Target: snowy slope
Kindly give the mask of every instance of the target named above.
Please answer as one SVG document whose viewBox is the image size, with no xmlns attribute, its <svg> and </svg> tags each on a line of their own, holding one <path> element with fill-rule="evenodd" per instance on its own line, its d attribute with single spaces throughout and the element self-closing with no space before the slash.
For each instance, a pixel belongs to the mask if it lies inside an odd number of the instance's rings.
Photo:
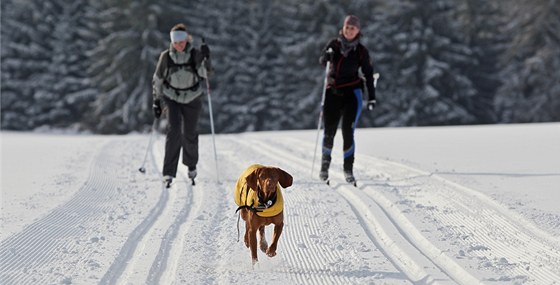
<svg viewBox="0 0 560 285">
<path fill-rule="evenodd" d="M 150 149 L 146 175 L 139 172 L 149 138 L 145 135 L 113 136 L 90 136 L 1 133 L 2 153 L 2 227 L 0 255 L 0 284 L 325 284 L 560 284 L 560 215 L 558 186 L 560 182 L 560 124 L 499 126 L 383 129 L 362 129 L 357 131 L 356 188 L 343 183 L 340 134 L 337 138 L 331 172 L 332 186 L 324 185 L 310 176 L 315 131 L 268 132 L 216 136 L 219 164 L 219 184 L 214 161 L 211 136 L 200 136 L 201 158 L 198 183 L 193 187 L 182 174 L 168 191 L 162 188 L 160 174 L 164 137 L 159 135 Z M 285 225 L 276 257 L 269 258 L 259 251 L 260 262 L 252 268 L 249 251 L 238 240 L 237 219 L 232 193 L 238 176 L 251 162 L 279 166 L 294 176 L 294 186 L 284 189 L 285 207 Z M 241 240 L 245 226 L 240 222 Z M 267 227 L 269 242 L 272 228 Z"/>
</svg>

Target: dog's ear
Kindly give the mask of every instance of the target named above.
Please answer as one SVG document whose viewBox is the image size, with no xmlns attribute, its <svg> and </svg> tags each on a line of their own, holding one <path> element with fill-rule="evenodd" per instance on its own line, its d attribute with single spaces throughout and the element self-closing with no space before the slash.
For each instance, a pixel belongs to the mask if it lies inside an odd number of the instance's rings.
<svg viewBox="0 0 560 285">
<path fill-rule="evenodd" d="M 255 169 L 253 172 L 246 177 L 246 182 L 249 187 L 255 191 L 257 191 L 258 187 L 257 181 L 259 170 L 260 169 Z"/>
<path fill-rule="evenodd" d="M 276 170 L 279 176 L 279 181 L 280 185 L 284 188 L 290 187 L 292 185 L 293 181 L 293 177 L 289 174 L 283 170 L 279 168 L 276 168 Z"/>
</svg>

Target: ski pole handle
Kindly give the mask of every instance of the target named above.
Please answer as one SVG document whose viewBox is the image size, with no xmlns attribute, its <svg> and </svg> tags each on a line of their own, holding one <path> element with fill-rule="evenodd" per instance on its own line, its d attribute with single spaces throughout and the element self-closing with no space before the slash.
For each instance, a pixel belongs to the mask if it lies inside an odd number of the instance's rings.
<svg viewBox="0 0 560 285">
<path fill-rule="evenodd" d="M 204 59 L 208 59 L 210 51 L 207 45 L 204 37 L 201 37 L 202 43 L 200 49 L 204 57 Z"/>
<path fill-rule="evenodd" d="M 328 62 L 332 62 L 333 60 L 333 56 L 334 52 L 332 48 L 330 46 L 329 49 L 326 51 L 327 59 Z"/>
<path fill-rule="evenodd" d="M 376 87 L 378 78 L 380 77 L 380 74 L 378 73 L 374 73 L 373 75 L 374 83 L 374 87 Z"/>
</svg>

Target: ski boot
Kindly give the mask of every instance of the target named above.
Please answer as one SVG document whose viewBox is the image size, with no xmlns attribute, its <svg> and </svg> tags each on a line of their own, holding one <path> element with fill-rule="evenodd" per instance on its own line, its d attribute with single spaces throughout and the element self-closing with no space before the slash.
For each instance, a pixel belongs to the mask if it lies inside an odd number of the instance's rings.
<svg viewBox="0 0 560 285">
<path fill-rule="evenodd" d="M 188 174 L 188 178 L 191 179 L 192 183 L 192 185 L 195 185 L 195 180 L 194 180 L 197 175 L 197 172 L 196 167 L 189 167 Z"/>
<path fill-rule="evenodd" d="M 173 177 L 168 175 L 165 175 L 163 179 L 163 182 L 166 188 L 170 188 L 173 180 Z"/>
<path fill-rule="evenodd" d="M 321 181 L 324 181 L 328 186 L 329 184 L 328 171 L 330 164 L 330 156 L 329 158 L 325 157 L 323 157 L 321 165 L 321 169 L 319 173 L 319 177 Z"/>
<path fill-rule="evenodd" d="M 327 184 L 329 183 L 328 178 L 328 171 L 324 170 L 326 171 L 321 170 L 319 173 L 319 176 L 320 180 L 326 182 Z"/>
<path fill-rule="evenodd" d="M 349 183 L 353 184 L 356 188 L 357 185 L 356 180 L 353 174 L 352 170 L 344 170 L 344 174 L 346 182 Z"/>
</svg>

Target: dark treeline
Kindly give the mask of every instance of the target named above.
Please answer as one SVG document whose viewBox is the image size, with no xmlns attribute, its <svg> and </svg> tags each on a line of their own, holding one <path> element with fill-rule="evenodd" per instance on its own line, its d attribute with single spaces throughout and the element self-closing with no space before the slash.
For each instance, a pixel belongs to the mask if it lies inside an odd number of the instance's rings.
<svg viewBox="0 0 560 285">
<path fill-rule="evenodd" d="M 560 0 L 540 0 L 485 1 L 481 0 L 395 0 L 319 1 L 311 0 L 231 1 L 209 0 L 192 1 L 122 0 L 8 0 L 1 3 L 1 129 L 32 130 L 38 128 L 65 128 L 102 133 L 122 133 L 145 130 L 152 124 L 151 99 L 151 79 L 159 53 L 169 45 L 168 31 L 175 23 L 185 22 L 199 47 L 203 36 L 211 47 L 214 69 L 211 84 L 216 132 L 230 132 L 316 128 L 319 110 L 324 69 L 318 62 L 321 49 L 328 40 L 337 35 L 346 13 L 356 14 L 362 21 L 362 42 L 369 48 L 381 77 L 377 88 L 378 106 L 373 113 L 365 112 L 360 122 L 360 127 L 514 123 L 560 121 Z M 202 116 L 201 133 L 210 132 L 208 113 Z"/>
</svg>

